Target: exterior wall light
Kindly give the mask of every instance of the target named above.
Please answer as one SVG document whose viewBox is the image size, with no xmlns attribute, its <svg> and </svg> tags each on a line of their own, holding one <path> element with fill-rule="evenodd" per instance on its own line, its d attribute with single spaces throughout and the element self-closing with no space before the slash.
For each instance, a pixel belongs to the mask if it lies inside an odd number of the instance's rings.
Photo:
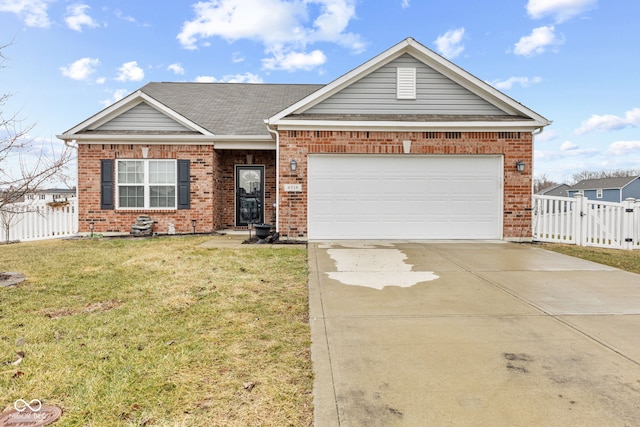
<svg viewBox="0 0 640 427">
<path fill-rule="evenodd" d="M 294 159 L 293 158 L 290 162 L 290 167 L 291 171 L 296 171 L 297 169 L 297 161 Z"/>
<path fill-rule="evenodd" d="M 518 172 L 524 172 L 525 168 L 526 165 L 524 161 L 520 160 L 516 162 L 516 168 Z"/>
</svg>

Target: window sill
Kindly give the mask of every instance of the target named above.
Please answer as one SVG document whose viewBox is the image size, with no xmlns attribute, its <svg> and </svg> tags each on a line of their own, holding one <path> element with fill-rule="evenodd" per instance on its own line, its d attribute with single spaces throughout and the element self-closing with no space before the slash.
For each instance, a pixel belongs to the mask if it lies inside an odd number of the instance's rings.
<svg viewBox="0 0 640 427">
<path fill-rule="evenodd" d="M 144 209 L 146 208 L 128 209 L 118 208 L 120 209 L 116 209 L 117 214 L 118 213 L 169 213 L 173 213 L 177 212 L 177 209 L 173 208 L 160 208 L 156 209 L 152 208 Z"/>
</svg>

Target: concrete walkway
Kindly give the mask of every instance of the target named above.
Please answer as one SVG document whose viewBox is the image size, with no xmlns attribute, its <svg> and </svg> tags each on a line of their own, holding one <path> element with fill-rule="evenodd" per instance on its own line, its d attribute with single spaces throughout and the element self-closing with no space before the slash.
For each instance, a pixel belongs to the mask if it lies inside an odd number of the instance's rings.
<svg viewBox="0 0 640 427">
<path fill-rule="evenodd" d="M 315 424 L 319 426 L 640 426 L 640 276 L 544 250 L 534 246 L 500 242 L 415 243 L 317 242 L 309 244 L 312 356 L 316 378 L 314 386 Z"/>
</svg>

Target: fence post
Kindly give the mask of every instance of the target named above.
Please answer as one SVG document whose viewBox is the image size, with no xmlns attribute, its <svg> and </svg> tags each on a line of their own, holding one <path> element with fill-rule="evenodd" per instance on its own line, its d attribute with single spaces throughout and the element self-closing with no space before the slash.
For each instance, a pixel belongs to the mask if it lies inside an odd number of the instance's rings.
<svg viewBox="0 0 640 427">
<path fill-rule="evenodd" d="M 587 221 L 584 219 L 587 214 L 587 206 L 586 199 L 583 194 L 578 193 L 575 194 L 576 202 L 576 210 L 574 213 L 575 244 L 579 246 L 586 246 L 587 232 Z"/>
<path fill-rule="evenodd" d="M 622 203 L 622 222 L 621 245 L 622 249 L 629 250 L 633 249 L 634 239 L 633 240 L 634 220 L 634 206 L 635 199 L 631 198 L 626 198 Z"/>
</svg>

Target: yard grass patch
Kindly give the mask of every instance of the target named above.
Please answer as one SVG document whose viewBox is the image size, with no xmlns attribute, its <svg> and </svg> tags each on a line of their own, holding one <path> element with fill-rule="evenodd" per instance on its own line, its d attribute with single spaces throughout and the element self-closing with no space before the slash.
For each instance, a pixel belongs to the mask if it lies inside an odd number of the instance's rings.
<svg viewBox="0 0 640 427">
<path fill-rule="evenodd" d="M 606 265 L 631 272 L 640 274 L 640 251 L 599 248 L 595 247 L 586 247 L 574 245 L 554 244 L 544 244 L 544 248 L 553 251 Z"/>
<path fill-rule="evenodd" d="M 64 411 L 59 425 L 122 426 L 129 425 L 188 426 L 311 425 L 313 421 L 312 396 L 313 375 L 309 351 L 310 333 L 308 321 L 307 252 L 298 248 L 200 249 L 207 236 L 143 239 L 103 239 L 42 242 L 0 246 L 0 271 L 20 271 L 28 278 L 18 287 L 0 288 L 0 407 L 11 407 L 16 399 L 39 399 L 45 403 L 60 406 Z M 19 350 L 26 355 L 20 364 L 12 365 Z"/>
</svg>

